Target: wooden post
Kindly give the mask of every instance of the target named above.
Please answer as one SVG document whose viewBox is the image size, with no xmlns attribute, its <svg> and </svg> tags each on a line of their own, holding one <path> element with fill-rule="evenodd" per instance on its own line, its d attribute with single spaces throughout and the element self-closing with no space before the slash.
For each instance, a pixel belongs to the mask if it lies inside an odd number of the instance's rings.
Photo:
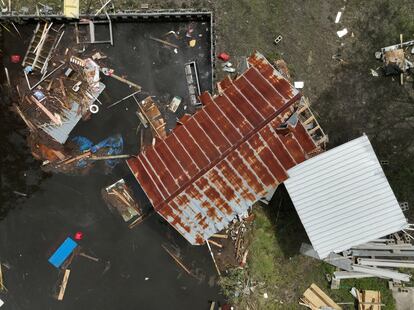
<svg viewBox="0 0 414 310">
<path fill-rule="evenodd" d="M 224 239 L 228 239 L 228 235 L 222 234 L 213 234 L 211 237 Z"/>
<path fill-rule="evenodd" d="M 4 285 L 3 279 L 2 268 L 1 261 L 0 263 L 0 291 L 7 291 L 6 287 Z"/>
<path fill-rule="evenodd" d="M 216 269 L 219 276 L 221 276 L 221 273 L 219 269 L 215 260 L 214 255 L 211 249 L 209 242 L 207 241 L 206 243 L 208 248 L 210 252 L 210 254 L 211 256 Z"/>
<path fill-rule="evenodd" d="M 173 254 L 163 245 L 162 246 L 167 253 L 172 257 L 179 266 L 187 272 L 187 274 L 191 275 L 191 273 L 189 269 Z"/>
<path fill-rule="evenodd" d="M 70 274 L 70 270 L 68 269 L 66 269 L 63 277 L 62 284 L 60 286 L 60 290 L 57 299 L 61 301 L 63 299 L 65 292 L 68 280 Z"/>
<path fill-rule="evenodd" d="M 176 48 L 179 48 L 179 46 L 175 44 L 171 43 L 167 41 L 152 37 L 152 36 L 149 37 L 150 39 L 163 44 Z"/>
<path fill-rule="evenodd" d="M 220 248 L 223 248 L 223 246 L 219 243 L 212 240 L 207 240 L 207 242 L 212 244 Z"/>
</svg>

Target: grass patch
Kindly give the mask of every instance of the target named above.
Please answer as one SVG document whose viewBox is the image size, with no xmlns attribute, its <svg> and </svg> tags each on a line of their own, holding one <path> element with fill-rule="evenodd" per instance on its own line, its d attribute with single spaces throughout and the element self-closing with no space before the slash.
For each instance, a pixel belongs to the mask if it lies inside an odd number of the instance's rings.
<svg viewBox="0 0 414 310">
<path fill-rule="evenodd" d="M 386 281 L 375 278 L 342 281 L 340 290 L 331 290 L 325 275 L 332 274 L 335 268 L 322 262 L 299 254 L 299 249 L 302 242 L 309 242 L 302 225 L 285 190 L 281 188 L 277 191 L 271 204 L 265 207 L 257 206 L 253 209 L 256 217 L 253 228 L 249 235 L 250 242 L 248 262 L 247 267 L 243 269 L 237 268 L 229 271 L 227 276 L 223 277 L 220 283 L 224 294 L 240 309 L 293 309 L 305 309 L 297 303 L 303 293 L 312 283 L 316 284 L 337 302 L 355 302 L 349 291 L 351 288 L 379 290 L 383 297 L 382 301 L 388 309 L 395 309 L 395 303 Z M 267 299 L 263 297 L 264 292 L 268 295 Z M 253 290 L 248 288 L 253 286 Z"/>
</svg>

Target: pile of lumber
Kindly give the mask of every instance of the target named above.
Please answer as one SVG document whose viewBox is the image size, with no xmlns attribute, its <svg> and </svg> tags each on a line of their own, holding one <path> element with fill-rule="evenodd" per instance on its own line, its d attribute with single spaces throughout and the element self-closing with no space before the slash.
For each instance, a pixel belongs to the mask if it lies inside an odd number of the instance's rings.
<svg viewBox="0 0 414 310">
<path fill-rule="evenodd" d="M 313 310 L 328 309 L 341 310 L 342 308 L 337 304 L 324 292 L 315 284 L 313 282 L 310 287 L 304 292 L 303 296 L 300 300 L 302 301 L 299 303 Z"/>
</svg>

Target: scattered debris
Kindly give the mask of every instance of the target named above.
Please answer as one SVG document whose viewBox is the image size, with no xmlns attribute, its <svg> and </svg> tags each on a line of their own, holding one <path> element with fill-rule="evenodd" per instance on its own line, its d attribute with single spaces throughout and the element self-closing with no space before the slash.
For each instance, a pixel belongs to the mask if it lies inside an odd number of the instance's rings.
<svg viewBox="0 0 414 310">
<path fill-rule="evenodd" d="M 274 42 L 276 45 L 282 41 L 283 37 L 280 35 L 279 35 L 275 38 Z"/>
<path fill-rule="evenodd" d="M 143 221 L 149 214 L 149 212 L 144 210 L 136 201 L 133 197 L 132 191 L 126 184 L 124 179 L 120 179 L 120 180 L 102 190 L 102 196 L 107 205 L 110 209 L 112 211 L 116 210 L 125 222 L 129 222 L 129 227 L 131 228 L 137 225 Z"/>
<path fill-rule="evenodd" d="M 224 66 L 223 71 L 227 72 L 232 73 L 236 72 L 236 69 L 231 67 L 225 67 Z"/>
<path fill-rule="evenodd" d="M 230 55 L 226 54 L 228 53 L 221 52 L 223 53 L 220 53 L 217 57 L 221 60 L 226 62 L 230 60 Z"/>
<path fill-rule="evenodd" d="M 13 191 L 14 194 L 24 197 L 27 197 L 27 194 L 17 191 Z"/>
<path fill-rule="evenodd" d="M 413 60 L 410 56 L 407 50 L 409 47 L 414 45 L 414 40 L 403 42 L 403 37 L 400 33 L 400 43 L 382 48 L 380 51 L 375 52 L 375 56 L 378 60 L 382 60 L 384 64 L 383 70 L 386 76 L 393 75 L 400 75 L 400 84 L 402 85 L 404 81 L 404 73 L 409 72 L 410 68 L 414 68 Z"/>
<path fill-rule="evenodd" d="M 337 304 L 324 292 L 315 284 L 313 282 L 310 287 L 305 291 L 302 298 L 300 299 L 302 303 L 299 303 L 304 305 L 313 310 L 317 310 L 326 308 L 328 309 L 341 310 L 342 308 Z"/>
<path fill-rule="evenodd" d="M 155 136 L 163 140 L 167 135 L 167 133 L 165 129 L 166 123 L 159 109 L 156 104 L 151 97 L 146 97 L 143 101 L 139 102 L 135 97 L 134 98 L 137 104 L 140 113 L 143 115 L 150 126 Z"/>
<path fill-rule="evenodd" d="M 196 43 L 196 41 L 197 40 L 193 39 L 189 41 L 189 46 L 191 47 L 195 47 Z"/>
<path fill-rule="evenodd" d="M 74 237 L 76 241 L 77 240 L 82 240 L 84 236 L 83 232 L 77 231 L 79 232 L 76 232 Z"/>
<path fill-rule="evenodd" d="M 182 98 L 178 96 L 174 96 L 168 107 L 171 112 L 175 113 L 180 105 L 182 101 Z"/>
<path fill-rule="evenodd" d="M 377 71 L 373 69 L 370 69 L 371 75 L 375 77 L 378 77 L 379 75 Z"/>
<path fill-rule="evenodd" d="M 338 11 L 336 16 L 335 21 L 336 24 L 339 23 L 340 19 L 341 19 L 342 13 L 341 11 Z"/>
<path fill-rule="evenodd" d="M 185 71 L 186 79 L 189 91 L 191 104 L 194 106 L 199 106 L 200 104 L 199 99 L 198 99 L 201 94 L 198 72 L 197 66 L 195 61 L 184 64 L 186 65 L 185 66 Z"/>
<path fill-rule="evenodd" d="M 337 31 L 337 34 L 339 38 L 340 38 L 346 35 L 348 32 L 347 28 L 344 28 L 344 29 Z"/>
<path fill-rule="evenodd" d="M 294 83 L 294 87 L 298 89 L 302 89 L 304 86 L 304 82 L 302 81 L 295 81 Z"/>
</svg>

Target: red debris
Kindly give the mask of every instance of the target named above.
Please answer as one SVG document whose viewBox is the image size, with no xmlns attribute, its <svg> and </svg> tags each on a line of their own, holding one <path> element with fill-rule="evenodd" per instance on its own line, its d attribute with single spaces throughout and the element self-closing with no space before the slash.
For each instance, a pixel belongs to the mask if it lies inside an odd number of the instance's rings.
<svg viewBox="0 0 414 310">
<path fill-rule="evenodd" d="M 74 237 L 76 241 L 77 240 L 82 240 L 83 239 L 83 235 L 85 235 L 81 232 L 76 232 Z"/>
<path fill-rule="evenodd" d="M 10 58 L 12 63 L 19 63 L 21 59 L 21 56 L 17 54 L 14 54 L 13 56 L 12 54 Z"/>
<path fill-rule="evenodd" d="M 220 60 L 227 61 L 230 59 L 230 55 L 229 55 L 226 53 L 223 52 L 219 54 L 218 57 Z"/>
</svg>

